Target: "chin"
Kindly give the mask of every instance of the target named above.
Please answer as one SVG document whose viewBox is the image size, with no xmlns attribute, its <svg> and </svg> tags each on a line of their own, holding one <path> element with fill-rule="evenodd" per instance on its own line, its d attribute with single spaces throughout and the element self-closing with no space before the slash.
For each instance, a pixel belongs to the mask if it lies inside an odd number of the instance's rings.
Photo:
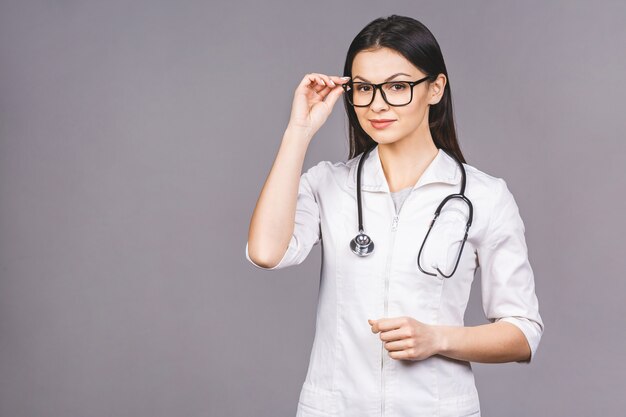
<svg viewBox="0 0 626 417">
<path fill-rule="evenodd" d="M 400 136 L 396 134 L 381 134 L 381 132 L 366 132 L 376 143 L 381 144 L 388 144 L 393 143 L 398 141 Z"/>
</svg>

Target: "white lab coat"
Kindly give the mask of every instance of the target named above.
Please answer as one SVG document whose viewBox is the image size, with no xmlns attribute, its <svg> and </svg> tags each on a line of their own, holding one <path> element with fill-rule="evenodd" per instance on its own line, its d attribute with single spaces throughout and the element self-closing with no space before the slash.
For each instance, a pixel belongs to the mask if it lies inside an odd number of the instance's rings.
<svg viewBox="0 0 626 417">
<path fill-rule="evenodd" d="M 246 259 L 259 268 L 270 270 L 301 264 L 315 244 L 322 242 L 322 262 L 315 334 L 307 374 L 301 390 L 296 417 L 453 417 L 480 416 L 479 399 L 470 362 L 455 360 L 438 354 L 419 361 L 392 359 L 377 334 L 372 333 L 367 320 L 385 317 L 409 316 L 426 324 L 463 326 L 471 286 L 476 270 L 480 266 L 483 308 L 489 322 L 504 320 L 517 326 L 525 335 L 534 359 L 544 326 L 538 310 L 533 271 L 528 259 L 524 225 L 514 198 L 503 179 L 491 176 L 465 163 L 467 175 L 466 195 L 473 204 L 473 221 L 457 270 L 451 278 L 435 277 L 422 273 L 416 263 L 418 252 L 436 208 L 445 196 L 459 192 L 462 172 L 454 160 L 441 149 L 412 189 L 397 216 L 376 146 L 365 160 L 361 176 L 363 219 L 364 231 L 374 240 L 375 248 L 371 256 L 360 258 L 351 251 L 349 243 L 358 233 L 356 178 L 359 155 L 345 162 L 322 161 L 301 175 L 294 230 L 287 252 L 274 268 L 264 268 L 251 261 L 246 243 Z M 423 269 L 438 266 L 448 275 L 452 270 L 465 229 L 467 210 L 461 201 L 455 198 L 440 215 L 428 238 L 421 260 Z"/>
</svg>

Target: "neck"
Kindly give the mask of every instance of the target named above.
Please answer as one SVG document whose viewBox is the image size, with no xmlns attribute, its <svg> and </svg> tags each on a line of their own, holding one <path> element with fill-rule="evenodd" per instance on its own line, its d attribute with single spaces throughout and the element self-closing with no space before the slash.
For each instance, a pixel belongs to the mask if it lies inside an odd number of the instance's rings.
<svg viewBox="0 0 626 417">
<path fill-rule="evenodd" d="M 430 135 L 420 140 L 405 139 L 388 144 L 378 144 L 378 150 L 379 156 L 388 185 L 390 192 L 395 192 L 404 188 L 411 187 L 415 185 L 423 173 L 437 155 L 438 149 L 435 145 Z"/>
</svg>

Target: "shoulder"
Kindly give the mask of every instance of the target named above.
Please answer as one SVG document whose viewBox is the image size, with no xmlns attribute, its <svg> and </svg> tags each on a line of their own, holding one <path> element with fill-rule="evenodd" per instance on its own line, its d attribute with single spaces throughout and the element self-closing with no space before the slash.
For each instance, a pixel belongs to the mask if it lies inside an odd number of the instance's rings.
<svg viewBox="0 0 626 417">
<path fill-rule="evenodd" d="M 492 193 L 499 190 L 507 184 L 504 179 L 486 172 L 472 165 L 464 163 L 463 165 L 467 174 L 468 190 L 470 186 L 469 183 L 471 180 L 472 186 L 476 191 L 488 191 Z"/>
<path fill-rule="evenodd" d="M 333 183 L 338 184 L 344 184 L 350 171 L 350 160 L 346 161 L 338 161 L 322 160 L 317 163 L 307 170 L 304 175 L 306 175 L 308 179 L 314 181 L 319 186 L 325 186 Z"/>
<path fill-rule="evenodd" d="M 519 213 L 518 206 L 506 180 L 504 178 L 488 173 L 468 164 L 463 164 L 466 171 L 467 179 L 466 192 L 471 199 L 484 207 L 488 215 L 489 223 L 493 223 L 494 219 L 500 216 L 505 212 Z"/>
<path fill-rule="evenodd" d="M 513 197 L 511 192 L 505 179 L 501 177 L 491 174 L 479 169 L 475 166 L 464 163 L 463 165 L 465 169 L 467 177 L 467 193 L 487 201 L 494 211 L 500 205 L 508 203 Z"/>
<path fill-rule="evenodd" d="M 521 217 L 519 207 L 513 194 L 510 189 L 508 184 L 504 178 L 492 175 L 480 170 L 473 166 L 464 164 L 467 174 L 467 193 L 472 200 L 482 201 L 483 205 L 485 209 L 487 226 L 487 240 L 494 240 L 499 236 L 496 231 L 503 231 L 515 228 L 524 233 L 525 227 Z"/>
</svg>

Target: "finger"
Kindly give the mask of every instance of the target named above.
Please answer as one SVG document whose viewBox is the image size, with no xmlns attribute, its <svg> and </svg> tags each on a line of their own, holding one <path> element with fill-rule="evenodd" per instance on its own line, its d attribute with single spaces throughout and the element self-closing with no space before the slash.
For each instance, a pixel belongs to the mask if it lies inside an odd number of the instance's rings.
<svg viewBox="0 0 626 417">
<path fill-rule="evenodd" d="M 315 74 L 315 78 L 318 85 L 321 85 L 326 86 L 326 83 L 323 78 L 320 74 Z"/>
<path fill-rule="evenodd" d="M 405 341 L 394 341 L 392 342 L 385 342 L 384 345 L 385 349 L 389 351 L 402 351 L 410 348 L 409 344 Z"/>
<path fill-rule="evenodd" d="M 395 317 L 393 318 L 383 318 L 378 320 L 378 327 L 381 331 L 385 331 L 397 329 L 401 327 L 406 322 L 404 318 L 405 317 Z"/>
<path fill-rule="evenodd" d="M 324 76 L 320 74 L 313 74 L 313 79 L 315 80 L 314 87 L 314 91 L 322 96 L 324 99 L 329 90 L 330 91 L 332 87 L 329 87 L 328 83 L 324 80 Z"/>
<path fill-rule="evenodd" d="M 370 324 L 372 333 L 377 333 L 378 331 L 376 323 L 377 323 L 377 320 L 368 319 L 368 323 Z"/>
<path fill-rule="evenodd" d="M 410 353 L 406 350 L 403 350 L 399 351 L 389 351 L 388 354 L 391 358 L 401 360 L 410 358 Z"/>
<path fill-rule="evenodd" d="M 333 86 L 330 79 L 327 75 L 319 73 L 314 73 L 315 78 L 318 84 L 331 87 L 332 88 Z"/>
<path fill-rule="evenodd" d="M 332 85 L 333 90 L 338 87 L 343 91 L 343 88 L 341 88 L 341 85 L 346 83 L 350 81 L 350 77 L 329 76 L 326 76 L 325 80 L 328 85 Z"/>
<path fill-rule="evenodd" d="M 314 85 L 316 82 L 314 74 L 310 73 L 304 76 L 300 84 L 300 86 L 307 86 Z"/>
<path fill-rule="evenodd" d="M 329 76 L 322 74 L 320 74 L 320 75 L 325 82 L 330 88 L 334 88 L 336 85 L 333 80 Z"/>
<path fill-rule="evenodd" d="M 331 76 L 331 79 L 337 84 L 342 84 L 348 82 L 350 79 L 350 77 L 347 77 Z"/>
<path fill-rule="evenodd" d="M 322 99 L 325 98 L 328 92 L 329 90 L 330 92 L 330 88 L 326 86 L 316 86 L 314 89 L 314 91 L 318 94 L 322 96 Z"/>
<path fill-rule="evenodd" d="M 338 86 L 328 93 L 328 95 L 325 100 L 329 105 L 333 106 L 344 91 L 342 87 Z"/>
<path fill-rule="evenodd" d="M 402 328 L 398 329 L 397 329 L 389 331 L 385 331 L 380 333 L 380 339 L 384 341 L 392 341 L 403 340 L 409 337 L 410 337 L 407 333 L 406 329 Z"/>
<path fill-rule="evenodd" d="M 310 74 L 306 74 L 301 83 L 301 85 L 305 86 L 312 87 L 320 86 L 325 87 L 326 85 L 323 81 L 319 74 L 313 73 L 308 73 Z"/>
<path fill-rule="evenodd" d="M 323 74 L 313 73 L 307 75 L 309 87 L 312 87 L 314 91 L 322 97 L 322 99 L 326 99 L 329 93 L 334 92 L 337 88 L 337 97 L 333 96 L 330 100 L 329 104 L 333 104 L 343 90 L 340 85 L 340 84 L 344 83 L 350 79 L 343 79 L 340 77 L 332 76 L 328 76 Z"/>
<path fill-rule="evenodd" d="M 334 91 L 335 88 L 339 87 L 344 83 L 349 81 L 350 77 L 342 78 L 343 77 L 333 76 L 328 76 L 324 74 L 319 74 L 319 75 L 328 87 L 330 87 L 331 91 Z"/>
<path fill-rule="evenodd" d="M 318 92 L 324 99 L 328 104 L 334 104 L 340 95 L 344 92 L 343 88 L 339 85 L 335 83 L 333 87 L 328 86 L 324 89 Z"/>
</svg>

